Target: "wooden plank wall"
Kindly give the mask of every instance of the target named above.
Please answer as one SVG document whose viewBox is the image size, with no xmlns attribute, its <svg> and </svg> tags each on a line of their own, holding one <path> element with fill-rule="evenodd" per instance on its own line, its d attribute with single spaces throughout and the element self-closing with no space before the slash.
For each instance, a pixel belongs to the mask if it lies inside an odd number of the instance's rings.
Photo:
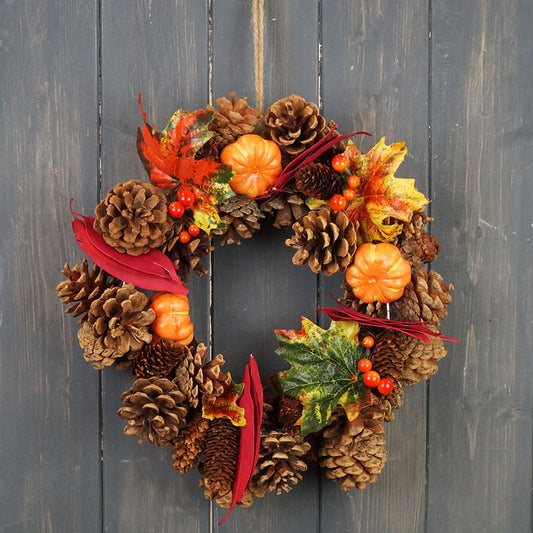
<svg viewBox="0 0 533 533">
<path fill-rule="evenodd" d="M 265 104 L 294 92 L 321 104 L 324 116 L 335 120 L 343 133 L 365 128 L 376 137 L 359 141 L 364 151 L 379 137 L 407 142 L 410 154 L 397 175 L 417 178 L 417 187 L 432 198 L 433 231 L 444 247 L 434 267 L 457 287 L 444 330 L 463 342 L 453 345 L 432 381 L 407 391 L 402 409 L 387 429 L 389 460 L 377 483 L 362 492 L 343 493 L 313 467 L 291 494 L 259 500 L 248 510 L 237 509 L 223 527 L 216 526 L 222 512 L 203 498 L 196 472 L 182 477 L 171 468 L 170 451 L 139 444 L 122 434 L 123 422 L 116 414 L 121 392 L 130 386 L 132 376 L 109 369 L 98 374 L 81 358 L 75 321 L 64 314 L 54 291 L 62 264 L 82 258 L 71 234 L 67 200 L 75 198 L 75 208 L 86 214 L 115 182 L 145 175 L 135 152 L 135 133 L 142 119 L 136 101 L 138 91 L 153 124 L 160 130 L 177 107 L 193 110 L 233 90 L 254 100 L 252 2 L 243 0 L 4 0 L 0 25 L 1 179 L 0 322 L 0 533 L 37 532 L 325 532 L 527 532 L 531 524 L 531 392 L 532 300 L 528 296 L 532 275 L 532 112 L 531 64 L 533 3 L 528 0 L 464 2 L 460 0 L 266 0 L 265 5 Z M 339 295 L 340 278 L 317 279 L 309 270 L 291 265 L 291 250 L 282 244 L 288 233 L 265 227 L 261 234 L 239 246 L 217 248 L 210 261 L 210 276 L 190 282 L 196 336 L 209 344 L 212 354 L 224 353 L 233 376 L 240 377 L 249 353 L 255 353 L 265 378 L 283 367 L 276 355 L 273 329 L 298 327 L 300 314 L 315 318 L 316 305 L 327 301 L 329 290 Z"/>
</svg>

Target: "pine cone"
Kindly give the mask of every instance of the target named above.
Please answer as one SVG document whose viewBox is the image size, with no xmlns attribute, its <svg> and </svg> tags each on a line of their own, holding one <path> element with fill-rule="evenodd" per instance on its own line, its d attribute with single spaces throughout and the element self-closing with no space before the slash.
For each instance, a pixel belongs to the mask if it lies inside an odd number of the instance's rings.
<svg viewBox="0 0 533 533">
<path fill-rule="evenodd" d="M 218 150 L 222 150 L 226 145 L 235 142 L 241 136 L 245 134 L 249 134 L 253 132 L 260 119 L 260 113 L 256 110 L 248 105 L 247 98 L 237 98 L 236 93 L 230 92 L 231 102 L 226 97 L 221 97 L 216 100 L 216 104 L 219 108 L 219 111 L 211 105 L 206 106 L 207 110 L 213 112 L 213 119 L 208 126 L 210 131 L 214 132 L 213 141 Z"/>
<path fill-rule="evenodd" d="M 126 407 L 121 407 L 118 411 L 119 416 L 128 421 L 128 425 L 124 428 L 124 433 L 128 435 L 140 436 L 139 443 L 143 443 L 147 439 L 156 446 L 171 445 L 173 440 L 178 436 L 180 428 L 185 426 L 188 410 L 184 404 L 185 398 L 174 383 L 165 378 L 152 377 L 150 378 L 138 378 L 130 389 L 122 394 L 121 399 Z"/>
<path fill-rule="evenodd" d="M 228 509 L 230 508 L 232 500 L 232 491 L 224 494 L 216 495 L 208 488 L 206 488 L 205 482 L 205 478 L 201 478 L 199 481 L 199 486 L 205 488 L 204 493 L 205 497 L 210 500 L 214 499 L 221 508 Z M 250 507 L 253 503 L 253 495 L 249 489 L 247 488 L 242 498 L 237 504 L 238 505 L 244 508 Z"/>
<path fill-rule="evenodd" d="M 387 313 L 386 309 L 386 305 L 379 302 L 364 303 L 356 297 L 351 286 L 347 282 L 345 278 L 341 283 L 341 287 L 344 291 L 344 293 L 339 300 L 345 305 L 356 311 L 364 313 L 370 316 L 373 316 L 381 318 L 386 318 Z"/>
<path fill-rule="evenodd" d="M 311 163 L 298 169 L 295 175 L 295 185 L 298 190 L 308 197 L 325 200 L 329 200 L 334 194 L 342 194 L 343 190 L 343 181 L 339 174 L 330 167 L 321 163 Z"/>
<path fill-rule="evenodd" d="M 427 232 L 423 231 L 418 237 L 404 240 L 403 239 L 399 247 L 403 257 L 413 266 L 416 267 L 423 263 L 429 263 L 435 261 L 440 251 L 440 244 L 436 241 L 435 237 L 430 237 Z"/>
<path fill-rule="evenodd" d="M 405 335 L 398 332 L 398 343 L 405 343 L 405 351 L 406 355 L 405 368 L 403 376 L 403 380 L 412 385 L 418 383 L 421 379 L 426 380 L 436 373 L 438 369 L 437 362 L 447 355 L 447 350 L 444 345 L 442 339 L 435 337 L 431 337 L 431 343 L 426 343 L 420 340 L 410 337 L 404 340 Z"/>
<path fill-rule="evenodd" d="M 303 478 L 301 472 L 307 471 L 307 465 L 302 459 L 312 446 L 296 435 L 288 435 L 278 431 L 269 431 L 268 433 L 261 435 L 261 443 L 258 462 L 250 485 L 250 489 L 254 495 L 261 497 L 266 493 L 275 491 L 278 495 L 283 492 L 289 492 L 296 483 Z"/>
<path fill-rule="evenodd" d="M 328 207 L 326 207 L 317 212 L 313 210 L 300 221 L 292 225 L 296 235 L 286 240 L 285 245 L 295 247 L 297 251 L 293 257 L 292 262 L 297 265 L 302 265 L 307 263 L 313 272 L 317 273 L 321 272 L 327 276 L 331 275 L 337 272 L 344 272 L 351 263 L 356 249 L 356 229 L 344 211 L 335 212 Z"/>
<path fill-rule="evenodd" d="M 375 343 L 371 350 L 371 355 L 373 363 L 373 370 L 376 370 L 382 378 L 388 378 L 396 382 L 402 382 L 406 366 L 406 360 L 408 356 L 405 350 L 405 346 L 398 343 L 398 337 L 395 331 L 391 330 L 380 330 L 375 339 Z"/>
<path fill-rule="evenodd" d="M 225 386 L 231 383 L 232 379 L 230 373 L 221 373 L 221 368 L 225 361 L 223 355 L 219 353 L 216 357 L 204 365 L 199 374 L 199 382 L 201 386 L 203 401 L 208 403 L 212 403 L 224 392 Z"/>
<path fill-rule="evenodd" d="M 282 395 L 279 404 L 279 409 L 278 416 L 279 422 L 284 432 L 291 434 L 295 432 L 299 433 L 300 427 L 295 425 L 300 419 L 302 415 L 302 404 L 298 399 L 286 395 Z"/>
<path fill-rule="evenodd" d="M 265 212 L 274 215 L 273 227 L 280 229 L 292 226 L 296 222 L 303 218 L 309 212 L 309 208 L 306 204 L 304 195 L 290 186 L 286 186 L 283 191 L 272 197 L 265 202 L 261 204 L 260 209 Z"/>
<path fill-rule="evenodd" d="M 133 363 L 132 373 L 137 377 L 147 378 L 153 376 L 166 377 L 176 366 L 180 362 L 184 359 L 187 348 L 183 345 L 175 341 L 168 339 L 161 339 L 159 342 L 146 345 L 136 357 Z"/>
<path fill-rule="evenodd" d="M 331 130 L 331 126 L 327 124 L 325 118 L 319 114 L 318 107 L 313 103 L 305 101 L 301 96 L 291 95 L 276 102 L 269 107 L 265 114 L 265 121 L 266 135 L 279 145 L 285 160 L 290 160 L 325 136 Z"/>
<path fill-rule="evenodd" d="M 376 400 L 375 407 L 380 411 L 380 418 L 387 422 L 394 420 L 395 416 L 393 411 L 400 408 L 402 403 L 401 399 L 404 393 L 402 385 L 398 382 L 394 382 L 394 387 L 392 392 L 386 395 L 382 395 Z"/>
<path fill-rule="evenodd" d="M 164 253 L 171 259 L 176 267 L 179 267 L 177 273 L 183 283 L 187 283 L 190 271 L 192 270 L 199 276 L 203 276 L 209 272 L 200 262 L 202 258 L 207 256 L 212 252 L 214 248 L 211 244 L 211 238 L 203 231 L 195 238 L 186 243 L 180 242 L 179 237 L 180 232 L 186 229 L 192 222 L 192 217 L 188 217 L 184 216 L 172 222 L 167 238 L 160 249 Z"/>
<path fill-rule="evenodd" d="M 183 393 L 190 408 L 194 409 L 198 406 L 199 400 L 199 386 L 203 381 L 202 365 L 204 362 L 207 352 L 207 347 L 202 342 L 195 347 L 191 346 L 185 350 L 185 356 L 181 362 L 175 367 L 175 381 L 179 390 Z"/>
<path fill-rule="evenodd" d="M 340 489 L 347 491 L 355 487 L 359 489 L 365 489 L 368 483 L 375 482 L 386 461 L 386 455 L 383 422 L 373 417 L 377 411 L 372 411 L 371 416 L 361 410 L 360 414 L 353 422 L 349 422 L 343 413 L 337 412 L 332 423 L 323 431 L 323 443 L 319 450 L 319 465 L 326 469 L 326 476 L 331 479 L 341 481 Z"/>
<path fill-rule="evenodd" d="M 209 427 L 209 421 L 203 418 L 199 413 L 184 427 L 180 431 L 177 437 L 173 442 L 173 446 L 174 452 L 172 456 L 174 468 L 183 474 L 188 473 L 190 469 L 195 467 L 204 448 L 206 431 Z"/>
<path fill-rule="evenodd" d="M 87 260 L 83 259 L 81 264 L 76 264 L 71 268 L 68 263 L 65 263 L 62 273 L 67 279 L 60 282 L 56 288 L 57 293 L 63 304 L 73 304 L 65 309 L 65 313 L 73 313 L 74 318 L 79 316 L 78 324 L 82 324 L 86 320 L 91 303 L 98 298 L 106 289 L 115 285 L 118 281 L 109 275 L 95 264 L 89 273 Z"/>
<path fill-rule="evenodd" d="M 210 426 L 205 435 L 205 442 L 202 461 L 199 466 L 199 472 L 204 478 L 203 483 L 205 487 L 205 494 L 206 498 L 211 499 L 226 495 L 231 489 L 233 481 L 235 477 L 239 447 L 239 443 L 240 433 L 238 428 L 231 423 L 231 421 L 225 418 L 216 418 L 210 422 Z"/>
<path fill-rule="evenodd" d="M 152 309 L 144 310 L 148 302 L 147 296 L 136 290 L 132 284 L 128 284 L 121 287 L 110 287 L 99 298 L 92 302 L 86 323 L 92 327 L 92 338 L 87 327 L 82 328 L 79 334 L 80 345 L 84 350 L 85 359 L 93 362 L 93 367 L 97 369 L 112 365 L 120 358 L 126 355 L 126 362 L 134 357 L 141 350 L 145 343 L 149 343 L 152 337 L 147 328 L 155 318 L 155 313 Z"/>
<path fill-rule="evenodd" d="M 423 267 L 413 268 L 413 270 L 411 282 L 406 286 L 403 296 L 392 305 L 400 320 L 416 322 L 419 321 L 431 321 L 436 327 L 441 323 L 439 319 L 447 316 L 446 306 L 451 302 L 452 298 L 448 293 L 454 289 L 452 284 L 444 284 L 441 275 L 434 271 L 426 272 Z"/>
<path fill-rule="evenodd" d="M 105 198 L 95 207 L 95 214 L 94 229 L 100 233 L 106 242 L 120 252 L 135 256 L 143 254 L 154 248 L 161 246 L 165 240 L 169 227 L 167 219 L 167 202 L 164 194 L 153 185 L 139 180 L 130 180 L 124 183 L 120 183 L 107 192 Z"/>
<path fill-rule="evenodd" d="M 213 229 L 212 233 L 218 235 L 224 235 L 220 245 L 229 244 L 241 244 L 239 237 L 244 238 L 250 238 L 256 230 L 260 229 L 259 219 L 264 218 L 264 214 L 260 210 L 255 200 L 242 195 L 237 195 L 224 200 L 218 207 L 219 213 L 222 221 L 226 224 L 226 228 L 217 229 Z"/>
</svg>

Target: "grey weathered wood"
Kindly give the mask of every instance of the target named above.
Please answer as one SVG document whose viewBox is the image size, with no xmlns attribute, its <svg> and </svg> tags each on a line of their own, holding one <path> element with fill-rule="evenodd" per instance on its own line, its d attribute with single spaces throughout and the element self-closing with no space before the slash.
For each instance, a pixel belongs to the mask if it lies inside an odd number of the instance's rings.
<svg viewBox="0 0 533 533">
<path fill-rule="evenodd" d="M 252 239 L 246 240 L 239 246 L 218 247 L 214 252 L 213 269 L 213 313 L 214 353 L 223 352 L 233 376 L 239 380 L 251 352 L 256 358 L 265 384 L 269 377 L 287 366 L 273 353 L 277 346 L 274 328 L 299 328 L 300 315 L 314 317 L 316 305 L 316 277 L 307 269 L 293 266 L 291 260 L 292 252 L 283 244 L 290 232 L 274 229 L 265 221 L 264 228 Z M 317 18 L 316 3 L 307 1 L 265 2 L 265 108 L 278 99 L 296 93 L 316 102 L 317 46 L 316 36 Z M 255 100 L 253 72 L 253 44 L 251 2 L 225 1 L 214 3 L 213 23 L 214 45 L 213 96 L 227 96 L 232 89 L 240 96 L 248 96 L 251 103 Z M 216 528 L 216 522 L 226 513 L 214 506 L 215 531 L 252 531 L 273 532 L 280 531 L 280 526 L 287 531 L 318 531 L 318 479 L 314 470 L 306 473 L 303 482 L 290 493 L 279 497 L 273 494 L 256 500 L 250 509 L 237 509 L 222 527 Z M 294 509 L 306 509 L 305 513 L 294 513 Z"/>
<path fill-rule="evenodd" d="M 342 133 L 366 128 L 375 138 L 357 140 L 365 151 L 383 134 L 389 142 L 405 139 L 410 153 L 397 175 L 416 178 L 418 188 L 432 197 L 433 231 L 444 247 L 434 267 L 457 286 L 444 332 L 461 338 L 461 344 L 453 345 L 427 390 L 423 384 L 407 391 L 396 419 L 385 427 L 389 461 L 375 486 L 345 494 L 313 467 L 291 494 L 258 499 L 250 509 L 237 509 L 224 526 L 215 525 L 224 513 L 204 499 L 196 472 L 183 477 L 172 469 L 169 449 L 157 449 L 122 434 L 124 422 L 116 415 L 122 391 L 130 387 L 133 377 L 107 368 L 101 376 L 84 361 L 76 337 L 76 321 L 65 315 L 54 291 L 64 262 L 77 263 L 83 256 L 72 238 L 67 200 L 73 196 L 77 210 L 90 214 L 97 200 L 99 99 L 102 104 L 102 195 L 118 181 L 145 176 L 135 150 L 135 132 L 142 119 L 135 100 L 140 91 L 151 123 L 160 130 L 176 108 L 203 108 L 209 98 L 208 78 L 211 67 L 213 98 L 235 91 L 254 102 L 251 3 L 241 0 L 154 0 L 47 2 L 5 0 L 0 21 L 1 182 L 0 211 L 0 421 L 0 532 L 191 531 L 323 532 L 384 531 L 404 532 L 529 531 L 531 522 L 531 301 L 527 296 L 532 275 L 531 216 L 531 51 L 533 6 L 527 0 L 470 2 L 302 0 L 265 2 L 265 106 L 293 92 L 319 102 L 318 87 L 322 87 L 323 115 L 336 121 Z M 264 379 L 285 366 L 275 354 L 275 328 L 297 328 L 301 314 L 314 318 L 317 300 L 326 305 L 329 289 L 339 296 L 341 276 L 318 281 L 306 268 L 291 266 L 292 251 L 282 243 L 289 234 L 266 225 L 254 239 L 215 250 L 211 279 L 192 277 L 190 288 L 193 319 L 198 340 L 213 341 L 212 354 L 223 352 L 233 376 L 239 380 L 250 351 L 256 355 Z M 213 14 L 213 63 L 208 58 L 208 6 Z M 318 29 L 322 29 L 322 79 L 319 79 Z M 102 80 L 98 85 L 98 46 L 100 37 Z"/>
<path fill-rule="evenodd" d="M 0 288 L 1 298 L 0 331 L 0 497 L 0 532 L 97 531 L 100 527 L 99 437 L 98 428 L 98 375 L 90 372 L 78 349 L 75 320 L 62 314 L 62 306 L 55 293 L 55 286 L 63 277 L 59 271 L 65 261 L 74 264 L 83 258 L 72 237 L 68 207 L 69 197 L 77 198 L 74 207 L 82 212 L 90 209 L 96 197 L 96 149 L 97 135 L 96 104 L 96 3 L 72 1 L 68 11 L 59 3 L 21 2 L 3 2 L 0 32 L 0 98 L 1 106 L 0 167 L 2 190 L 0 197 Z"/>
<path fill-rule="evenodd" d="M 427 29 L 428 14 L 425 3 L 417 1 L 403 2 L 393 7 L 391 2 L 357 2 L 325 2 L 323 13 L 324 62 L 323 75 L 324 113 L 339 123 L 339 130 L 345 133 L 362 130 L 372 133 L 373 137 L 358 136 L 353 140 L 364 153 L 385 135 L 387 144 L 405 140 L 409 154 L 396 173 L 398 177 L 416 178 L 416 187 L 427 195 L 427 76 L 428 62 Z M 376 484 L 363 491 L 353 490 L 347 494 L 341 492 L 336 484 L 328 480 L 323 481 L 321 518 L 323 531 L 424 531 L 426 440 L 425 385 L 421 385 L 405 393 L 402 406 L 393 422 L 384 424 L 388 461 Z M 321 295 L 323 305 L 331 305 L 329 290 L 337 297 L 343 294 L 340 285 L 342 275 L 324 279 Z"/>
<path fill-rule="evenodd" d="M 151 124 L 159 130 L 163 129 L 173 112 L 179 108 L 194 111 L 207 103 L 207 2 L 192 0 L 174 2 L 137 1 L 102 3 L 102 95 L 103 107 L 102 124 L 103 182 L 102 195 L 117 182 L 133 178 L 147 179 L 136 152 L 136 129 L 143 121 L 136 101 L 138 93 L 142 92 L 144 106 Z M 129 372 L 119 373 L 110 369 L 104 375 L 103 413 L 104 465 L 104 518 L 106 531 L 150 532 L 205 531 L 209 528 L 209 503 L 197 487 L 198 479 L 196 472 L 186 476 L 178 474 L 172 467 L 171 450 L 152 447 L 149 443 L 139 446 L 136 439 L 123 434 L 124 421 L 115 413 L 120 406 L 120 393 L 129 388 L 134 379 Z M 196 337 L 207 340 L 209 315 L 209 279 L 197 279 L 193 273 L 190 284 L 190 299 Z"/>
<path fill-rule="evenodd" d="M 450 349 L 450 356 L 441 369 L 441 378 L 431 383 L 430 423 L 428 529 L 437 532 L 446 531 L 525 532 L 530 530 L 531 521 L 531 327 L 532 305 L 529 295 L 533 276 L 531 186 L 533 160 L 531 149 L 532 128 L 531 55 L 533 40 L 529 25 L 533 12 L 532 2 L 433 3 L 432 151 L 433 212 L 437 221 L 433 228 L 447 250 L 437 262 L 438 269 L 456 285 L 455 298 L 446 329 L 463 341 Z"/>
</svg>

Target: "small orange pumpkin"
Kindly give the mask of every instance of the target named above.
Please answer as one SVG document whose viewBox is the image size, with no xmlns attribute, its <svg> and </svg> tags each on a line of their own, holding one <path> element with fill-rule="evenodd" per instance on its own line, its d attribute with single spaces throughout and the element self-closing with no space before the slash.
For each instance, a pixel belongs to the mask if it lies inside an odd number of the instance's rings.
<svg viewBox="0 0 533 533">
<path fill-rule="evenodd" d="M 158 292 L 152 296 L 149 308 L 154 310 L 156 317 L 151 327 L 155 337 L 174 340 L 184 345 L 189 345 L 193 338 L 193 325 L 189 316 L 189 302 L 186 296 L 167 292 Z"/>
<path fill-rule="evenodd" d="M 362 301 L 366 303 L 377 301 L 387 303 L 397 300 L 403 295 L 405 287 L 411 279 L 411 268 L 409 262 L 402 257 L 399 249 L 394 245 L 387 243 L 374 244 L 370 243 L 365 243 L 356 250 L 353 263 L 346 271 L 346 281 L 353 289 L 354 294 Z"/>
<path fill-rule="evenodd" d="M 235 173 L 229 184 L 235 193 L 244 195 L 252 198 L 266 193 L 269 188 L 274 184 L 282 169 L 280 149 L 275 142 L 264 139 L 258 135 L 252 134 L 246 134 L 239 137 L 237 141 L 226 146 L 219 155 L 222 163 L 231 166 Z"/>
</svg>

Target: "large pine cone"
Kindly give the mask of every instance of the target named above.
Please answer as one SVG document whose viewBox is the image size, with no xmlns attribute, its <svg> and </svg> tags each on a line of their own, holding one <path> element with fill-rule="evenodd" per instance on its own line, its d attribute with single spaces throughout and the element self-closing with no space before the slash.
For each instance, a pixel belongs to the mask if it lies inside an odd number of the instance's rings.
<svg viewBox="0 0 533 533">
<path fill-rule="evenodd" d="M 236 93 L 230 92 L 231 101 L 224 97 L 220 97 L 216 101 L 219 110 L 210 105 L 207 106 L 207 110 L 213 112 L 213 119 L 208 126 L 210 131 L 214 133 L 212 141 L 220 151 L 228 144 L 235 142 L 238 138 L 244 134 L 249 134 L 253 132 L 260 119 L 260 113 L 256 110 L 248 105 L 247 98 L 237 98 Z"/>
<path fill-rule="evenodd" d="M 446 307 L 452 300 L 450 293 L 454 288 L 452 284 L 444 284 L 442 276 L 438 273 L 432 270 L 428 272 L 422 267 L 418 267 L 413 269 L 411 282 L 407 285 L 404 291 L 404 295 L 394 303 L 393 307 L 400 320 L 416 322 L 419 321 L 430 321 L 437 327 L 440 322 L 439 318 L 445 318 L 447 315 Z"/>
<path fill-rule="evenodd" d="M 146 378 L 154 376 L 166 377 L 176 366 L 185 357 L 187 348 L 180 343 L 169 339 L 162 339 L 158 342 L 153 342 L 146 345 L 136 357 L 133 363 L 132 371 L 135 376 Z"/>
<path fill-rule="evenodd" d="M 171 446 L 174 439 L 178 436 L 180 429 L 185 426 L 188 412 L 187 408 L 184 404 L 186 397 L 179 391 L 174 383 L 165 378 L 152 377 L 150 378 L 138 378 L 130 389 L 121 395 L 121 399 L 125 405 L 118 410 L 119 416 L 128 421 L 128 425 L 124 427 L 124 433 L 129 435 L 140 436 L 139 443 L 143 443 L 147 439 L 156 446 Z"/>
<path fill-rule="evenodd" d="M 332 422 L 323 432 L 323 443 L 319 450 L 319 465 L 326 469 L 326 476 L 331 479 L 341 481 L 340 489 L 347 491 L 355 487 L 359 489 L 365 489 L 368 483 L 375 482 L 386 461 L 386 456 L 383 422 L 363 411 L 353 422 L 349 422 L 344 413 L 337 411 Z"/>
<path fill-rule="evenodd" d="M 129 359 L 133 359 L 146 343 L 148 343 L 153 339 L 147 328 L 155 318 L 155 313 L 152 309 L 145 310 L 148 300 L 147 296 L 139 291 L 130 283 L 121 287 L 112 287 L 108 289 L 96 300 L 91 305 L 87 320 L 79 335 L 80 345 L 84 350 L 84 357 L 89 361 L 93 361 L 93 367 L 99 369 L 114 364 L 116 360 L 127 354 Z M 89 334 L 88 326 L 92 327 L 92 340 Z"/>
<path fill-rule="evenodd" d="M 172 222 L 170 229 L 167 235 L 167 239 L 161 247 L 161 251 L 169 257 L 178 268 L 177 273 L 183 283 L 187 283 L 190 271 L 192 270 L 199 276 L 203 276 L 209 272 L 200 262 L 202 258 L 207 256 L 212 252 L 214 248 L 211 244 L 211 238 L 203 231 L 195 238 L 186 243 L 180 242 L 179 237 L 180 232 L 186 229 L 192 222 L 192 217 L 184 216 Z"/>
<path fill-rule="evenodd" d="M 224 235 L 220 245 L 231 244 L 242 244 L 239 238 L 251 238 L 254 232 L 260 228 L 259 220 L 264 217 L 255 200 L 242 195 L 237 195 L 224 200 L 218 207 L 221 220 L 226 224 L 226 228 L 213 229 L 212 233 L 218 235 Z"/>
<path fill-rule="evenodd" d="M 269 431 L 268 433 L 261 435 L 261 443 L 258 462 L 250 485 L 250 489 L 254 495 L 261 497 L 266 493 L 275 491 L 279 496 L 283 491 L 288 493 L 297 482 L 302 479 L 302 472 L 307 471 L 307 465 L 303 458 L 312 446 L 298 435 L 288 435 L 278 431 Z"/>
<path fill-rule="evenodd" d="M 82 324 L 86 320 L 91 303 L 98 298 L 108 288 L 116 284 L 117 280 L 109 275 L 95 264 L 89 272 L 87 260 L 83 259 L 81 264 L 76 264 L 71 268 L 68 263 L 65 263 L 62 273 L 66 279 L 62 281 L 57 285 L 56 289 L 58 297 L 62 299 L 62 303 L 67 305 L 72 304 L 65 309 L 65 313 L 73 313 L 74 318 L 79 316 L 78 324 Z"/>
<path fill-rule="evenodd" d="M 278 144 L 286 160 L 293 158 L 325 136 L 331 129 L 330 125 L 326 124 L 326 120 L 320 114 L 318 108 L 314 103 L 305 101 L 301 96 L 291 95 L 276 102 L 269 107 L 265 113 L 265 121 L 266 135 Z"/>
<path fill-rule="evenodd" d="M 334 194 L 342 194 L 343 188 L 343 181 L 339 174 L 330 167 L 321 163 L 311 163 L 298 169 L 295 175 L 295 185 L 297 189 L 308 197 L 325 200 L 329 200 Z"/>
<path fill-rule="evenodd" d="M 226 495 L 231 489 L 236 472 L 239 444 L 240 433 L 238 428 L 231 423 L 227 418 L 216 418 L 210 422 L 210 426 L 206 433 L 204 450 L 202 460 L 198 468 L 200 473 L 204 478 L 202 482 L 206 489 L 204 493 L 206 498 L 210 499 Z"/>
<path fill-rule="evenodd" d="M 274 219 L 272 226 L 279 229 L 291 227 L 296 222 L 302 219 L 309 211 L 309 209 L 305 202 L 305 196 L 300 192 L 291 186 L 286 186 L 284 190 L 262 203 L 260 207 L 262 211 L 274 215 Z"/>
<path fill-rule="evenodd" d="M 344 272 L 351 263 L 356 249 L 356 229 L 344 211 L 335 212 L 328 207 L 326 207 L 317 212 L 313 210 L 300 221 L 292 225 L 296 235 L 285 241 L 285 245 L 295 247 L 297 251 L 292 260 L 294 264 L 299 265 L 307 264 L 315 274 L 321 272 L 327 276 L 331 275 L 337 272 Z"/>
<path fill-rule="evenodd" d="M 143 182 L 139 180 L 130 180 L 123 183 L 119 183 L 108 192 L 105 197 L 95 208 L 95 214 L 94 229 L 101 233 L 106 242 L 120 252 L 135 256 L 143 254 L 162 245 L 170 226 L 168 221 L 167 208 L 167 201 L 165 195 L 150 183 Z"/>
<path fill-rule="evenodd" d="M 204 343 L 197 344 L 194 342 L 186 348 L 184 357 L 180 363 L 175 367 L 174 374 L 174 381 L 177 385 L 178 389 L 183 393 L 190 408 L 194 409 L 198 406 L 200 397 L 199 395 L 200 391 L 199 387 L 203 381 L 202 366 L 205 360 L 207 353 L 207 348 Z"/>
<path fill-rule="evenodd" d="M 177 437 L 173 442 L 173 446 L 174 452 L 172 456 L 174 468 L 181 473 L 188 473 L 190 469 L 195 467 L 198 461 L 200 455 L 204 449 L 205 437 L 206 432 L 209 427 L 209 421 L 198 414 L 183 428 L 180 431 Z"/>
</svg>

